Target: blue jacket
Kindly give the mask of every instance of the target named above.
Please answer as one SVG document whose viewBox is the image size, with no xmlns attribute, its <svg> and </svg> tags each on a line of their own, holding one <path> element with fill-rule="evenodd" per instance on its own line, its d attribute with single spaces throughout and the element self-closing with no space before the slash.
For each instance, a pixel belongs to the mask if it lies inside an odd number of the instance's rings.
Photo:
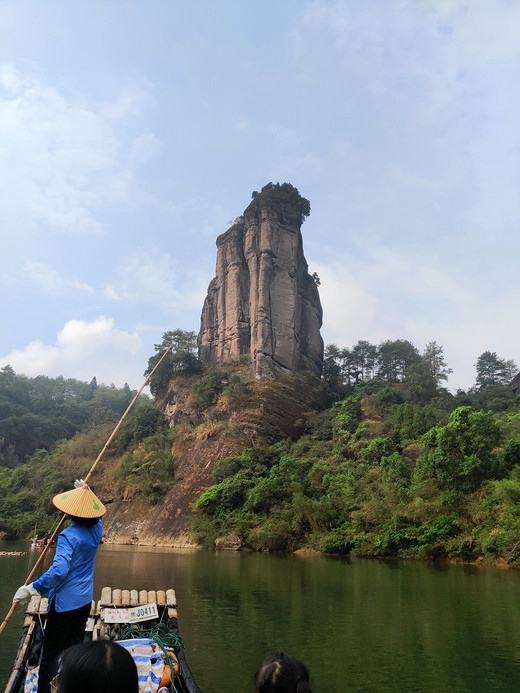
<svg viewBox="0 0 520 693">
<path fill-rule="evenodd" d="M 33 587 L 42 594 L 49 592 L 49 605 L 55 598 L 55 610 L 58 612 L 69 611 L 83 606 L 92 601 L 93 593 L 93 576 L 96 553 L 103 533 L 101 518 L 97 523 L 91 527 L 74 522 L 58 536 L 56 552 L 52 565 L 40 578 L 33 583 Z"/>
</svg>

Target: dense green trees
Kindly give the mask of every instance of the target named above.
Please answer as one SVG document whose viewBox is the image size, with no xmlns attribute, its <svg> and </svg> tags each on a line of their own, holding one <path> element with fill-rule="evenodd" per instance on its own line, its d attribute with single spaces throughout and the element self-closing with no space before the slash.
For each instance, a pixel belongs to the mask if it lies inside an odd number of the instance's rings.
<svg viewBox="0 0 520 693">
<path fill-rule="evenodd" d="M 462 490 L 476 490 L 484 480 L 502 477 L 506 469 L 506 463 L 502 456 L 494 453 L 501 436 L 500 427 L 491 412 L 475 411 L 466 406 L 458 408 L 452 412 L 446 425 L 431 428 L 424 437 L 424 452 L 417 462 L 418 471 L 425 477 L 435 478 L 444 488 Z"/>
<path fill-rule="evenodd" d="M 316 417 L 298 442 L 286 441 L 267 448 L 246 450 L 240 456 L 222 459 L 214 471 L 215 485 L 204 492 L 196 503 L 195 533 L 199 540 L 211 545 L 214 537 L 232 532 L 240 534 L 245 544 L 255 549 L 290 550 L 305 546 L 327 551 L 374 556 L 434 557 L 443 556 L 471 559 L 479 555 L 520 562 L 518 511 L 520 507 L 520 400 L 502 384 L 485 384 L 453 397 L 443 386 L 450 372 L 440 346 L 432 341 L 421 354 L 406 339 L 374 346 L 362 341 L 347 351 L 331 344 L 326 348 L 324 377 L 330 392 L 340 400 Z"/>
<path fill-rule="evenodd" d="M 308 433 L 297 442 L 285 441 L 269 447 L 250 448 L 239 456 L 222 459 L 214 471 L 215 485 L 204 492 L 196 503 L 195 533 L 199 540 L 211 545 L 214 537 L 232 532 L 240 534 L 245 544 L 255 549 L 292 550 L 304 545 L 327 551 L 375 556 L 435 557 L 440 555 L 470 559 L 478 555 L 520 560 L 518 545 L 520 494 L 520 417 L 517 400 L 507 416 L 460 407 L 448 414 L 436 397 L 426 405 L 395 401 L 379 395 L 390 387 L 382 382 L 372 387 L 369 395 L 361 383 L 351 395 L 317 417 Z M 380 412 L 380 421 L 374 418 L 374 409 Z M 399 383 L 391 387 L 406 389 Z"/>
<path fill-rule="evenodd" d="M 253 549 L 292 550 L 304 545 L 331 552 L 418 557 L 450 556 L 470 559 L 480 555 L 520 562 L 520 401 L 507 385 L 515 365 L 487 351 L 477 360 L 477 385 L 452 396 L 444 387 L 450 370 L 436 341 L 428 344 L 422 353 L 406 340 L 388 340 L 376 346 L 362 340 L 349 349 L 327 345 L 323 381 L 331 405 L 324 411 L 310 413 L 300 428 L 306 432 L 298 441 L 284 440 L 270 446 L 261 442 L 240 454 L 220 460 L 214 470 L 214 483 L 196 502 L 195 534 L 209 546 L 217 536 L 235 531 Z M 71 485 L 71 469 L 88 469 L 111 431 L 109 421 L 117 421 L 133 395 L 127 385 L 121 389 L 60 378 L 25 378 L 6 366 L 0 373 L 0 522 L 22 535 L 51 523 L 50 497 Z M 148 373 L 170 344 L 172 350 L 153 379 L 152 390 L 159 399 L 166 394 L 172 377 L 179 377 L 187 392 L 186 406 L 202 421 L 200 430 L 188 419 L 169 429 L 158 405 L 145 400 L 130 413 L 112 444 L 117 458 L 112 471 L 115 497 L 130 499 L 137 497 L 156 504 L 175 481 L 171 446 L 182 427 L 196 438 L 210 425 L 227 427 L 226 414 L 248 404 L 249 388 L 232 366 L 199 374 L 195 333 L 176 330 L 165 333 L 148 365 Z"/>
<path fill-rule="evenodd" d="M 407 382 L 410 388 L 414 389 L 417 401 L 426 402 L 441 386 L 441 381 L 445 381 L 451 371 L 444 360 L 443 349 L 435 342 L 429 342 L 422 355 L 408 340 L 386 340 L 377 346 L 361 339 L 351 349 L 345 348 L 341 349 L 335 344 L 326 345 L 324 356 L 323 377 L 332 399 L 344 397 L 352 387 L 360 383 L 377 379 L 390 383 Z"/>
<path fill-rule="evenodd" d="M 513 360 L 505 360 L 497 356 L 496 352 L 485 351 L 479 356 L 475 365 L 477 373 L 476 379 L 476 383 L 479 388 L 500 384 L 508 384 L 516 374 L 517 370 L 517 366 Z"/>
<path fill-rule="evenodd" d="M 35 525 L 40 533 L 50 530 L 56 523 L 56 512 L 51 503 L 52 496 L 71 487 L 73 479 L 86 475 L 113 430 L 115 421 L 105 411 L 106 421 L 94 427 L 86 427 L 68 440 L 55 441 L 50 450 L 39 449 L 26 456 L 25 461 L 12 468 L 0 464 L 0 525 L 14 534 L 27 537 L 33 533 Z M 112 484 L 115 497 L 141 497 L 152 503 L 157 502 L 173 484 L 174 471 L 171 453 L 171 433 L 161 412 L 146 398 L 140 398 L 122 425 L 106 453 L 105 458 L 112 458 L 106 483 Z"/>
<path fill-rule="evenodd" d="M 389 383 L 406 383 L 407 398 L 420 404 L 425 404 L 434 396 L 446 396 L 444 385 L 452 371 L 448 366 L 444 358 L 443 348 L 435 341 L 428 343 L 421 354 L 408 340 L 385 340 L 376 346 L 365 340 L 360 340 L 351 348 L 340 348 L 335 344 L 328 344 L 325 349 L 322 377 L 328 391 L 331 401 L 345 397 L 356 384 L 379 380 Z M 494 352 L 486 351 L 478 357 L 476 364 L 476 385 L 467 392 L 459 393 L 459 404 L 467 403 L 477 407 L 485 406 L 492 400 L 496 400 L 492 408 L 506 410 L 513 396 L 508 387 L 516 372 L 515 361 L 502 359 Z"/>
<path fill-rule="evenodd" d="M 55 512 L 50 502 L 54 495 L 70 487 L 75 475 L 85 475 L 135 394 L 126 384 L 123 388 L 98 384 L 95 377 L 88 383 L 72 379 L 39 376 L 32 378 L 17 373 L 8 365 L 0 371 L 0 523 L 14 533 L 25 536 L 37 527 L 40 532 L 50 529 L 55 522 Z M 129 445 L 138 445 L 147 437 L 164 430 L 164 419 L 146 396 L 142 395 L 112 445 L 124 451 Z"/>
<path fill-rule="evenodd" d="M 151 378 L 149 384 L 152 395 L 157 398 L 163 397 L 166 393 L 170 380 L 176 376 L 183 374 L 195 373 L 200 370 L 200 363 L 197 356 L 197 341 L 195 332 L 186 331 L 179 329 L 165 332 L 161 343 L 154 345 L 156 354 L 149 359 L 145 375 L 149 375 L 169 347 L 172 348 Z"/>
<path fill-rule="evenodd" d="M 20 464 L 37 449 L 51 449 L 58 440 L 71 438 L 76 432 L 118 419 L 123 414 L 134 395 L 127 385 L 121 389 L 96 384 L 95 379 L 90 383 L 61 377 L 55 378 L 40 376 L 33 378 L 17 374 L 9 365 L 0 370 L 0 465 L 12 467 Z"/>
<path fill-rule="evenodd" d="M 171 487 L 174 477 L 174 471 L 171 454 L 171 441 L 168 434 L 165 431 L 149 435 L 142 438 L 139 445 L 133 446 L 123 457 L 115 471 L 115 479 L 121 483 L 122 489 L 128 489 L 133 496 L 137 495 L 145 498 L 153 504 L 158 502 Z"/>
<path fill-rule="evenodd" d="M 309 200 L 301 196 L 297 188 L 289 183 L 285 182 L 281 184 L 279 182 L 275 183 L 270 182 L 261 188 L 264 195 L 271 195 L 279 200 L 285 200 L 294 203 L 298 206 L 300 213 L 301 224 L 310 214 L 310 204 Z M 252 198 L 255 199 L 259 193 L 256 191 L 252 191 Z"/>
<path fill-rule="evenodd" d="M 382 379 L 391 382 L 399 382 L 405 379 L 407 368 L 420 361 L 419 351 L 407 340 L 386 340 L 380 344 L 377 351 L 378 359 L 378 376 Z"/>
</svg>

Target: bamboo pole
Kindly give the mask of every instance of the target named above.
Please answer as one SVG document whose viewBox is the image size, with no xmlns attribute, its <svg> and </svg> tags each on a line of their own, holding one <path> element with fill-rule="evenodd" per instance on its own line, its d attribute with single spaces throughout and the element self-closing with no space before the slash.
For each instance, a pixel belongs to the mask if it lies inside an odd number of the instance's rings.
<svg viewBox="0 0 520 693">
<path fill-rule="evenodd" d="M 28 627 L 27 633 L 25 637 L 9 679 L 4 693 L 11 693 L 12 690 L 20 671 L 36 624 L 36 617 L 34 614 L 30 624 Z"/>
<path fill-rule="evenodd" d="M 140 389 L 134 397 L 108 439 L 84 480 L 86 484 L 91 476 L 106 450 L 116 434 L 127 415 L 160 364 L 172 348 L 171 345 L 163 354 L 146 379 Z M 24 585 L 30 584 L 32 578 L 47 552 L 59 531 L 67 518 L 67 514 L 63 514 L 51 537 L 41 553 L 33 568 L 28 575 Z M 17 602 L 13 602 L 11 607 L 0 627 L 0 635 L 16 609 Z"/>
</svg>

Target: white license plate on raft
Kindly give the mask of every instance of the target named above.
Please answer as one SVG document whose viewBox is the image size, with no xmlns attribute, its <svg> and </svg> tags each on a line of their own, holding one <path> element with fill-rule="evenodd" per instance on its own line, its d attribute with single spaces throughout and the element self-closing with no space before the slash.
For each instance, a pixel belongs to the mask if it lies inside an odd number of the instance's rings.
<svg viewBox="0 0 520 693">
<path fill-rule="evenodd" d="M 104 619 L 105 623 L 133 623 L 158 618 L 157 604 L 153 603 L 127 608 L 104 608 Z"/>
</svg>

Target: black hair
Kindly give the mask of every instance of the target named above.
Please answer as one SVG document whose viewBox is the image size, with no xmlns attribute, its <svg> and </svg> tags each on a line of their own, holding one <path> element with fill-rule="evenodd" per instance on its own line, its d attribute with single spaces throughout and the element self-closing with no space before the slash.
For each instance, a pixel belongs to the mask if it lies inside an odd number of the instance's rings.
<svg viewBox="0 0 520 693">
<path fill-rule="evenodd" d="M 70 515 L 69 514 L 70 520 L 78 524 L 87 526 L 88 527 L 92 527 L 97 524 L 100 518 L 99 517 L 93 518 L 85 518 L 77 517 Z"/>
<path fill-rule="evenodd" d="M 136 666 L 130 653 L 122 646 L 108 640 L 85 641 L 68 649 L 63 653 L 60 673 L 58 679 L 58 693 L 122 693 L 138 693 L 138 676 Z"/>
<path fill-rule="evenodd" d="M 309 672 L 304 663 L 297 659 L 282 652 L 269 657 L 264 661 L 255 674 L 255 693 L 312 693 L 309 681 Z"/>
</svg>

